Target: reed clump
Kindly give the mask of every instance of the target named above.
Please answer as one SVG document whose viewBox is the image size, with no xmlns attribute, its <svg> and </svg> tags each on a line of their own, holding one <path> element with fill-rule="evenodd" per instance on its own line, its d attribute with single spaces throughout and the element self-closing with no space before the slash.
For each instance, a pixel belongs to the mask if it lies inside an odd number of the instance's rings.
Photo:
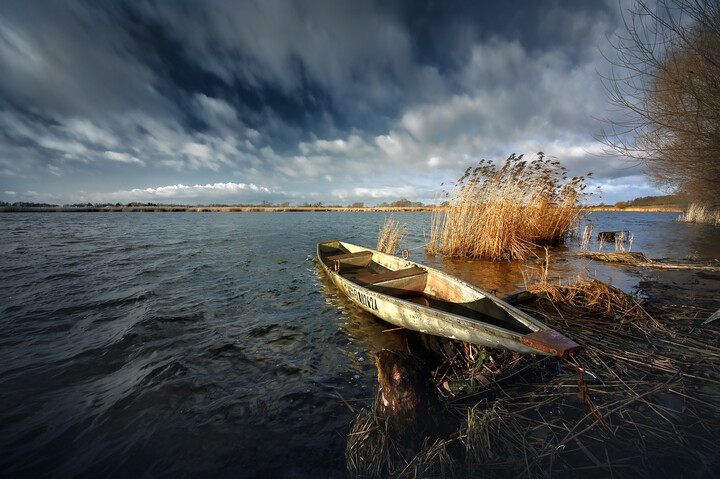
<svg viewBox="0 0 720 479">
<path fill-rule="evenodd" d="M 582 214 L 577 207 L 585 189 L 585 177 L 575 177 L 568 179 L 566 169 L 557 161 L 552 161 L 541 152 L 531 161 L 524 160 L 522 156 L 511 155 L 500 168 L 483 159 L 477 167 L 467 169 L 448 196 L 447 207 L 433 214 L 430 241 L 426 248 L 428 254 L 441 254 L 452 257 L 474 257 L 495 260 L 524 260 L 531 255 L 534 247 L 560 243 L 575 225 Z"/>
<path fill-rule="evenodd" d="M 610 263 L 618 263 L 636 265 L 648 265 L 655 264 L 657 263 L 648 258 L 641 252 L 617 252 L 613 253 L 589 252 L 579 253 L 578 255 L 592 260 Z"/>
<path fill-rule="evenodd" d="M 461 422 L 456 432 L 443 439 L 427 443 L 413 456 L 404 455 L 370 411 L 359 415 L 348 442 L 346 456 L 350 477 L 477 477 L 500 478 L 533 477 L 606 477 L 623 478 L 685 476 L 710 477 L 720 466 L 715 432 L 720 425 L 720 351 L 717 326 L 711 323 L 700 327 L 700 321 L 678 321 L 675 306 L 650 306 L 632 296 L 599 281 L 580 280 L 567 285 L 540 284 L 530 299 L 517 306 L 584 346 L 574 358 L 563 359 L 516 353 L 454 341 L 434 371 L 434 380 L 449 409 Z M 697 317 L 706 318 L 710 311 L 702 311 Z"/>
<path fill-rule="evenodd" d="M 395 254 L 400 249 L 408 230 L 405 224 L 401 224 L 391 216 L 385 220 L 384 224 L 379 230 L 377 247 L 376 248 L 378 251 L 390 254 Z"/>
<path fill-rule="evenodd" d="M 566 286 L 541 282 L 532 283 L 528 288 L 528 292 L 545 298 L 555 305 L 562 305 L 563 309 L 575 314 L 582 312 L 586 314 L 594 314 L 619 320 L 624 324 L 634 321 L 653 321 L 652 317 L 647 313 L 641 302 L 634 297 L 612 286 L 597 280 L 579 280 Z"/>
<path fill-rule="evenodd" d="M 362 409 L 351 426 L 346 447 L 345 459 L 349 476 L 353 478 L 387 478 L 410 479 L 430 477 L 452 477 L 456 469 L 455 460 L 447 448 L 456 442 L 456 438 L 435 440 L 431 442 L 426 440 L 418 452 L 409 452 L 404 445 L 396 442 L 388 432 L 385 421 L 373 412 L 377 409 L 377 400 L 371 410 Z"/>
<path fill-rule="evenodd" d="M 677 219 L 682 222 L 699 223 L 716 225 L 720 226 L 720 210 L 714 210 L 708 206 L 696 203 L 693 203 L 688 206 L 688 210 Z"/>
</svg>

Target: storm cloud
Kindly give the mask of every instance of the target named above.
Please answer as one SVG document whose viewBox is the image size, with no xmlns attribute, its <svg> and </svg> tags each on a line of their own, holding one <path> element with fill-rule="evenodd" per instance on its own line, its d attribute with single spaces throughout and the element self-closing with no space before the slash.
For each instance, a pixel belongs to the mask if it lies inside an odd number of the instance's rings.
<svg viewBox="0 0 720 479">
<path fill-rule="evenodd" d="M 488 6 L 478 2 L 425 2 L 285 1 L 241 2 L 227 0 L 162 2 L 149 0 L 108 2 L 7 0 L 0 4 L 0 182 L 0 199 L 7 201 L 77 202 L 128 201 L 208 202 L 321 201 L 326 204 L 364 201 L 369 204 L 402 198 L 432 202 L 443 181 L 451 181 L 481 158 L 501 160 L 512 153 L 542 152 L 559 159 L 574 175 L 592 171 L 608 202 L 657 193 L 644 178 L 642 170 L 616 158 L 605 157 L 594 136 L 601 128 L 598 118 L 612 117 L 600 78 L 610 68 L 604 56 L 621 23 L 621 8 L 615 3 L 559 1 Z"/>
</svg>

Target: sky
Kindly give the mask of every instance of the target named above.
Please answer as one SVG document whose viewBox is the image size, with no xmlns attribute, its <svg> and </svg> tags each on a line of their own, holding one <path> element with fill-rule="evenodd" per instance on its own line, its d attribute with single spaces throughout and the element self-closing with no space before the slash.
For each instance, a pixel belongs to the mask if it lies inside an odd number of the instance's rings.
<svg viewBox="0 0 720 479">
<path fill-rule="evenodd" d="M 561 162 L 573 176 L 592 172 L 589 203 L 613 202 L 663 193 L 651 186 L 641 166 L 607 154 L 597 138 L 607 120 L 622 114 L 609 106 L 602 78 L 609 74 L 613 39 L 622 32 L 622 11 L 632 6 L 629 2 L 575 0 L 495 2 L 466 1 L 250 0 L 135 0 L 3 0 L 0 4 L 0 202 L 79 203 L 250 204 L 271 203 L 345 205 L 361 201 L 367 206 L 403 199 L 431 203 L 469 167 L 484 159 L 500 162 L 514 152 L 529 157 L 541 151 Z"/>
</svg>

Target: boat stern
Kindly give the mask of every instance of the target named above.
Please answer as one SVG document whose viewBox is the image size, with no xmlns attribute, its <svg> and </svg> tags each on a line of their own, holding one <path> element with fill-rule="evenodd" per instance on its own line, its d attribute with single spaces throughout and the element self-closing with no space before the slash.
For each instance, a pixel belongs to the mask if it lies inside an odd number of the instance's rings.
<svg viewBox="0 0 720 479">
<path fill-rule="evenodd" d="M 526 345 L 551 355 L 565 357 L 580 350 L 581 346 L 565 336 L 551 329 L 546 329 L 524 335 L 520 338 L 522 343 Z"/>
</svg>

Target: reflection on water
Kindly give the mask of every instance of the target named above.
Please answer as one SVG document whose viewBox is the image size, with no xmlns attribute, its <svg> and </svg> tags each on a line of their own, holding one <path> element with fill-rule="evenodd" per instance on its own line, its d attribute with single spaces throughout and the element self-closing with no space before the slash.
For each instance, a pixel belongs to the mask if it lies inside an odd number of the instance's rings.
<svg viewBox="0 0 720 479">
<path fill-rule="evenodd" d="M 340 310 L 341 316 L 335 320 L 338 325 L 352 340 L 366 345 L 373 354 L 384 348 L 396 348 L 403 349 L 406 344 L 406 336 L 397 330 L 395 326 L 385 322 L 365 311 L 353 303 L 337 289 L 318 264 L 317 270 L 324 295 L 328 304 Z M 353 359 L 358 359 L 352 355 Z"/>
<path fill-rule="evenodd" d="M 720 258 L 720 227 L 678 222 L 676 213 L 611 212 L 594 212 L 588 215 L 587 220 L 593 223 L 595 234 L 602 231 L 611 231 L 628 230 L 635 237 L 631 250 L 645 253 L 649 258 L 679 260 L 684 259 L 709 260 Z M 601 247 L 595 236 L 588 249 L 596 251 Z M 609 252 L 615 249 L 613 243 L 606 243 L 601 251 Z M 571 245 L 574 249 L 578 247 Z"/>
<path fill-rule="evenodd" d="M 593 212 L 588 215 L 579 228 L 580 233 L 584 224 L 593 223 L 594 234 L 587 248 L 588 251 L 614 252 L 617 248 L 613 242 L 602 242 L 597 239 L 597 232 L 627 230 L 633 235 L 633 243 L 623 242 L 619 247 L 643 253 L 650 258 L 671 261 L 709 261 L 720 258 L 720 228 L 713 226 L 682 223 L 677 221 L 677 213 L 612 212 Z M 545 254 L 544 248 L 535 250 L 535 256 L 524 262 L 495 262 L 427 256 L 411 258 L 416 261 L 447 272 L 490 292 L 495 292 L 501 297 L 525 288 L 527 283 L 540 277 L 541 264 Z M 580 277 L 586 279 L 597 279 L 632 293 L 645 276 L 645 271 L 636 267 L 606 264 L 577 256 L 581 251 L 581 235 L 570 236 L 563 244 L 549 248 L 550 261 L 548 271 L 548 281 L 563 283 L 571 282 Z"/>
<path fill-rule="evenodd" d="M 516 292 L 523 283 L 523 273 L 527 268 L 525 264 L 520 262 L 495 262 L 483 260 L 473 260 L 427 256 L 425 261 L 427 265 L 462 279 L 467 282 L 500 297 Z"/>
</svg>

